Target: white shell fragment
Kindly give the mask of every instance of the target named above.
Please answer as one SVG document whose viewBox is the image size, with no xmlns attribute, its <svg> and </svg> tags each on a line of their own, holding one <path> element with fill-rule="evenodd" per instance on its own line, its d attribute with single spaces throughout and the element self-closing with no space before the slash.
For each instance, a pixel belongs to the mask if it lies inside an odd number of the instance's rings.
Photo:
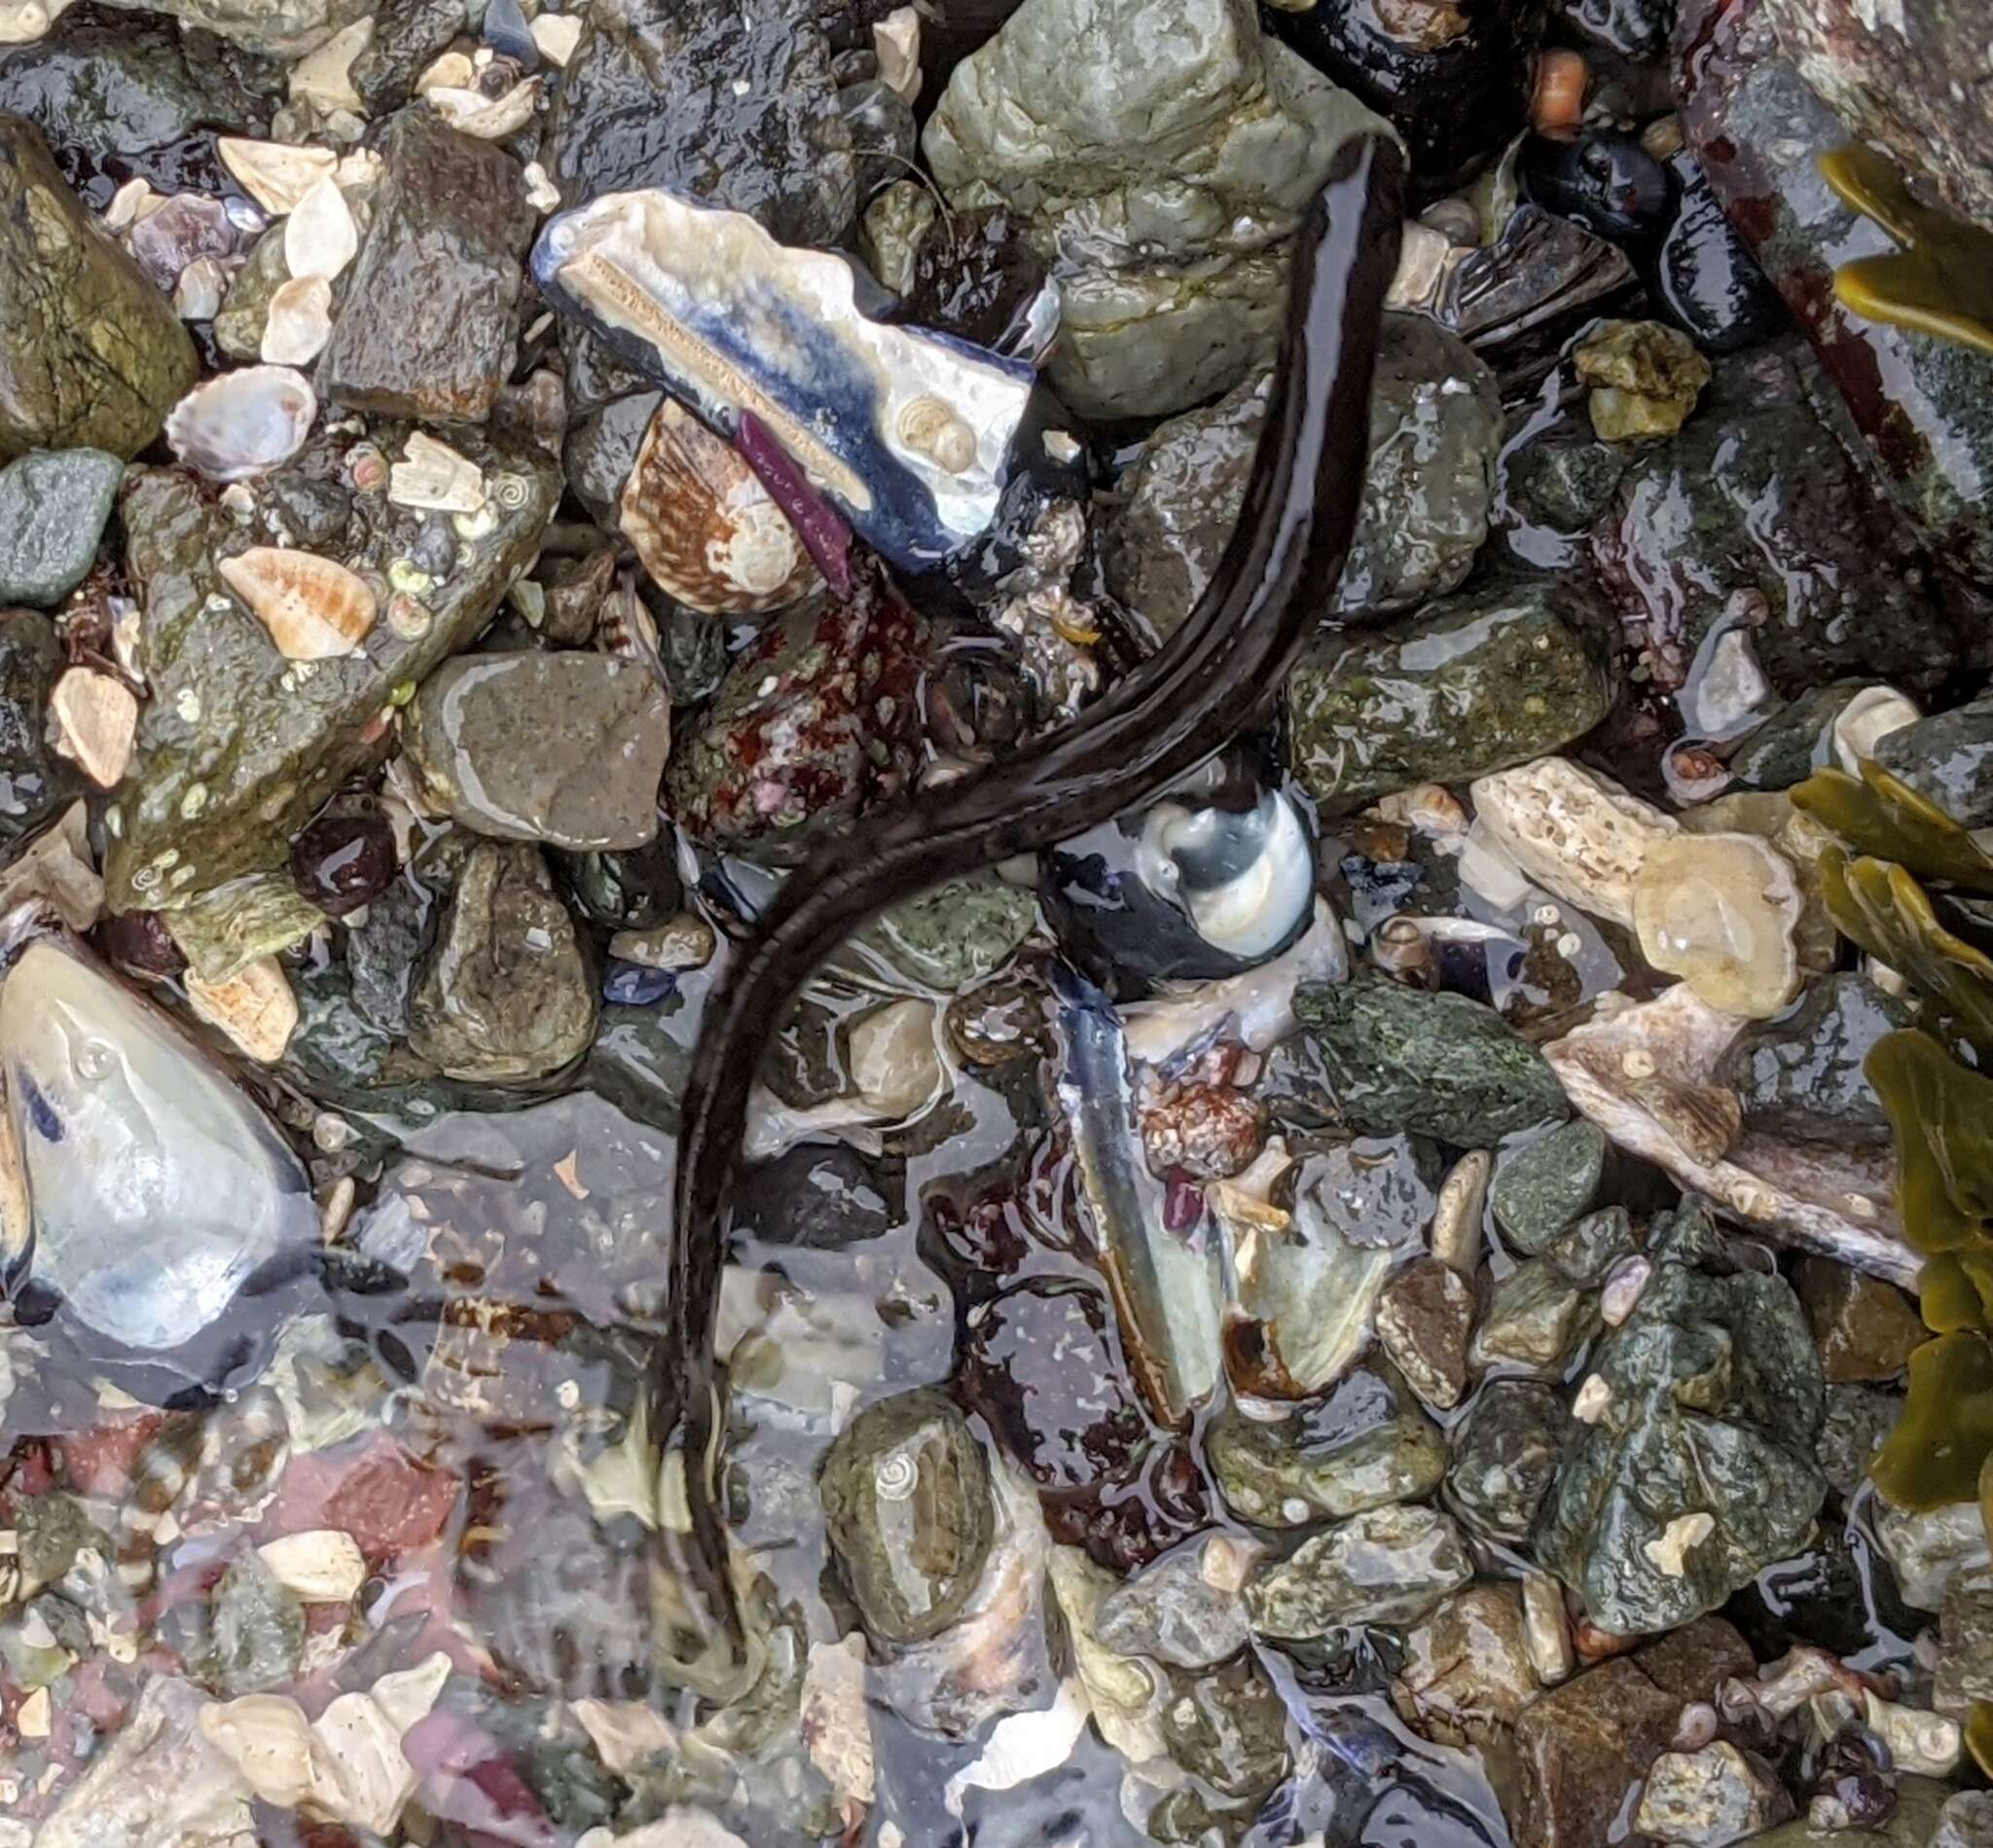
<svg viewBox="0 0 1993 1848">
<path fill-rule="evenodd" d="M 318 1529 L 296 1533 L 265 1543 L 256 1550 L 278 1583 L 306 1603 L 343 1603 L 354 1598 L 365 1580 L 368 1567 L 358 1545 L 348 1533 L 336 1529 Z"/>
<path fill-rule="evenodd" d="M 729 431 L 749 412 L 875 549 L 907 569 L 935 563 L 983 531 L 995 515 L 1012 444 L 1035 377 L 1030 366 L 910 328 L 875 322 L 857 309 L 853 270 L 833 252 L 784 247 L 744 214 L 700 206 L 660 189 L 608 195 L 549 220 L 533 249 L 533 274 L 554 307 L 582 318 L 627 360 L 662 381 L 718 430 Z"/>
<path fill-rule="evenodd" d="M 259 354 L 266 362 L 294 366 L 306 364 L 316 357 L 331 337 L 331 283 L 321 276 L 295 277 L 279 285 L 271 295 Z"/>
<path fill-rule="evenodd" d="M 410 508 L 468 514 L 479 513 L 487 503 L 482 468 L 444 443 L 417 429 L 408 436 L 402 459 L 390 466 L 388 497 L 394 504 Z"/>
<path fill-rule="evenodd" d="M 999 1792 L 1011 1790 L 1062 1765 L 1071 1755 L 1092 1709 L 1084 1686 L 1076 1675 L 1063 1682 L 1051 1706 L 1034 1712 L 1010 1714 L 995 1725 L 978 1759 L 950 1777 L 943 1797 L 951 1814 L 960 1816 L 965 1793 L 972 1789 Z"/>
<path fill-rule="evenodd" d="M 358 251 L 358 233 L 350 209 L 334 176 L 329 172 L 305 193 L 289 214 L 284 231 L 284 257 L 292 278 L 320 277 L 329 281 L 339 275 Z"/>
<path fill-rule="evenodd" d="M 378 598 L 366 581 L 334 561 L 301 551 L 255 546 L 219 563 L 219 572 L 226 584 L 262 623 L 282 656 L 292 661 L 317 661 L 354 653 L 372 630 L 378 614 Z"/>
<path fill-rule="evenodd" d="M 209 984 L 190 968 L 184 979 L 189 1002 L 198 1017 L 222 1031 L 247 1058 L 262 1064 L 274 1064 L 283 1054 L 299 1022 L 299 1007 L 283 968 L 273 956 L 266 956 L 249 964 L 240 974 L 225 982 Z"/>
<path fill-rule="evenodd" d="M 68 5 L 71 0 L 0 0 L 0 46 L 30 43 L 43 37 Z"/>
<path fill-rule="evenodd" d="M 279 217 L 291 213 L 317 183 L 333 175 L 338 159 L 332 150 L 225 135 L 217 137 L 217 150 L 225 165 L 244 191 L 267 211 Z"/>
<path fill-rule="evenodd" d="M 49 718 L 55 749 L 78 765 L 91 781 L 105 790 L 116 786 L 125 776 L 134 745 L 139 704 L 129 689 L 114 676 L 79 667 L 66 670 L 50 692 Z"/>
<path fill-rule="evenodd" d="M 292 67 L 287 86 L 291 102 L 308 101 L 324 112 L 342 111 L 364 113 L 364 104 L 349 76 L 352 63 L 372 43 L 375 22 L 371 13 L 342 28 Z"/>
<path fill-rule="evenodd" d="M 873 39 L 880 79 L 910 105 L 918 99 L 924 79 L 921 64 L 921 19 L 917 7 L 903 4 L 873 24 Z"/>
<path fill-rule="evenodd" d="M 315 392 L 302 374 L 286 366 L 259 365 L 222 374 L 198 386 L 181 399 L 165 420 L 164 434 L 176 456 L 210 479 L 228 484 L 256 477 L 289 460 L 302 446 L 318 412 Z"/>
<path fill-rule="evenodd" d="M 579 12 L 554 13 L 541 13 L 530 21 L 529 31 L 535 47 L 542 57 L 558 68 L 565 68 L 580 38 L 584 21 Z"/>
<path fill-rule="evenodd" d="M 424 91 L 426 99 L 454 130 L 479 139 L 499 140 L 522 129 L 533 117 L 540 93 L 541 80 L 537 77 L 525 79 L 498 98 L 489 98 L 479 90 L 443 85 Z"/>
<path fill-rule="evenodd" d="M 1470 786 L 1476 830 L 1504 852 L 1536 886 L 1592 915 L 1630 927 L 1634 920 L 1633 887 L 1649 845 L 1679 828 L 1674 818 L 1604 778 L 1561 757 L 1544 757 L 1525 766 L 1477 779 Z"/>
<path fill-rule="evenodd" d="M 186 322 L 210 321 L 219 310 L 229 280 L 229 272 L 217 258 L 201 257 L 194 260 L 181 271 L 175 284 L 173 302 L 175 315 Z"/>
<path fill-rule="evenodd" d="M 1918 707 L 1898 689 L 1878 684 L 1859 691 L 1832 722 L 1830 733 L 1835 758 L 1847 775 L 1859 777 L 1861 760 L 1874 757 L 1876 745 L 1886 737 L 1918 721 L 1923 716 Z"/>
</svg>

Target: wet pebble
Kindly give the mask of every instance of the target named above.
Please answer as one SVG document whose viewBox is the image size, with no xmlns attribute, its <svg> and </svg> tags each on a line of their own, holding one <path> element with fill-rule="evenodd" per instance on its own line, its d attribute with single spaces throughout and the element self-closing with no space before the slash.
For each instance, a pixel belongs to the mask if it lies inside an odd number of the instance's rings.
<svg viewBox="0 0 1993 1848">
<path fill-rule="evenodd" d="M 1274 1640 L 1304 1641 L 1321 1638 L 1340 1627 L 1368 1623 L 1402 1624 L 1423 1616 L 1472 1576 L 1461 1536 L 1450 1517 L 1420 1505 L 1394 1505 L 1362 1512 L 1307 1541 L 1287 1559 L 1257 1569 L 1244 1590 L 1253 1631 Z"/>
</svg>

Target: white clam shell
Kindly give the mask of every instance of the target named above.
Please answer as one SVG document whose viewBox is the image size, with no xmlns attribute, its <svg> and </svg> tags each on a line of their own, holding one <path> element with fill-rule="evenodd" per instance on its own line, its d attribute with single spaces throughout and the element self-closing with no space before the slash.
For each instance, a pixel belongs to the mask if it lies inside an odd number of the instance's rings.
<svg viewBox="0 0 1993 1848">
<path fill-rule="evenodd" d="M 329 281 L 338 276 L 357 252 L 359 236 L 350 209 L 335 178 L 329 171 L 301 198 L 287 219 L 284 234 L 284 256 L 292 278 L 322 277 Z"/>
<path fill-rule="evenodd" d="M 331 150 L 226 135 L 217 138 L 217 150 L 228 170 L 262 208 L 278 217 L 292 212 L 316 184 L 334 173 L 338 158 Z"/>
<path fill-rule="evenodd" d="M 289 460 L 302 448 L 318 409 L 315 391 L 301 373 L 287 366 L 262 365 L 222 374 L 191 390 L 174 408 L 165 421 L 165 438 L 176 456 L 215 482 L 233 483 L 256 477 Z"/>
<path fill-rule="evenodd" d="M 321 276 L 296 277 L 278 286 L 272 294 L 260 345 L 261 357 L 267 362 L 294 366 L 306 364 L 316 357 L 329 340 L 331 329 L 331 283 Z"/>
</svg>

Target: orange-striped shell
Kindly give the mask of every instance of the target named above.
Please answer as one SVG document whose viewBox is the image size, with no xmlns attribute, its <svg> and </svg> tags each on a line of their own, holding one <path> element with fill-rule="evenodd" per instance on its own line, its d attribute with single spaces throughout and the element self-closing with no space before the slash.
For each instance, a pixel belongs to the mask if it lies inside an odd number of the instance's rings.
<svg viewBox="0 0 1993 1848">
<path fill-rule="evenodd" d="M 255 546 L 219 563 L 220 573 L 227 585 L 260 621 L 284 658 L 296 661 L 317 661 L 350 654 L 358 649 L 374 626 L 379 610 L 377 595 L 366 581 L 334 561 L 302 551 Z"/>
<path fill-rule="evenodd" d="M 655 413 L 620 500 L 620 524 L 651 579 L 670 597 L 698 611 L 710 614 L 760 614 L 793 602 L 815 587 L 820 578 L 791 525 L 735 450 L 669 397 Z"/>
</svg>

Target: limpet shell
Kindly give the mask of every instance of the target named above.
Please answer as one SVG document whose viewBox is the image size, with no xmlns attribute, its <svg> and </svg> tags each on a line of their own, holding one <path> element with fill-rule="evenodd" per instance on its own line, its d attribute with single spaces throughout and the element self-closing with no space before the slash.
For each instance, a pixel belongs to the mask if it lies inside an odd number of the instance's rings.
<svg viewBox="0 0 1993 1848">
<path fill-rule="evenodd" d="M 260 354 L 266 362 L 300 366 L 317 357 L 331 336 L 331 283 L 321 276 L 293 277 L 277 287 L 271 296 L 266 323 L 260 342 Z"/>
<path fill-rule="evenodd" d="M 293 207 L 284 228 L 284 257 L 292 278 L 321 277 L 329 281 L 342 272 L 357 252 L 358 233 L 350 210 L 334 177 L 329 173 L 314 184 Z"/>
<path fill-rule="evenodd" d="M 263 624 L 281 654 L 292 661 L 317 661 L 354 653 L 371 631 L 378 615 L 378 598 L 367 582 L 336 562 L 306 552 L 269 547 L 255 547 L 220 562 L 219 571 L 227 585 Z"/>
<path fill-rule="evenodd" d="M 217 138 L 216 151 L 236 181 L 267 211 L 279 216 L 291 213 L 316 185 L 334 173 L 338 158 L 332 150 L 226 135 Z"/>
<path fill-rule="evenodd" d="M 791 603 L 816 586 L 818 575 L 793 526 L 740 454 L 673 400 L 666 398 L 654 416 L 621 497 L 620 525 L 653 582 L 680 602 L 707 614 L 758 614 Z"/>
<path fill-rule="evenodd" d="M 176 456 L 210 479 L 228 484 L 256 477 L 288 461 L 303 445 L 318 411 L 315 392 L 302 374 L 287 366 L 260 365 L 219 375 L 193 389 L 176 404 L 166 420 L 163 434 Z"/>
</svg>

